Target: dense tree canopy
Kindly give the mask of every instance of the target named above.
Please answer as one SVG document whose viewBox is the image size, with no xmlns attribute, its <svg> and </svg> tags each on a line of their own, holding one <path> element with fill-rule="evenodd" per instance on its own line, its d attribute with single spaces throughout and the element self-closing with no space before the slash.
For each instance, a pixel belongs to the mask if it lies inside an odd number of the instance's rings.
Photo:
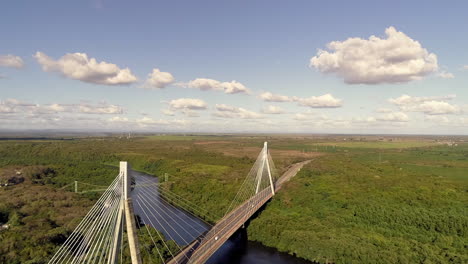
<svg viewBox="0 0 468 264">
<path fill-rule="evenodd" d="M 467 263 L 468 259 L 466 252 L 468 223 L 468 145 L 463 143 L 450 147 L 430 141 L 410 138 L 399 142 L 382 142 L 358 139 L 354 142 L 340 142 L 333 137 L 278 137 L 268 138 L 273 158 L 280 173 L 294 162 L 309 159 L 314 160 L 282 189 L 248 227 L 249 238 L 303 258 L 321 263 Z M 111 137 L 103 138 L 88 138 L 66 141 L 0 141 L 0 180 L 9 179 L 13 171 L 21 169 L 23 181 L 0 189 L 0 223 L 7 224 L 10 228 L 0 230 L 0 263 L 45 263 L 71 232 L 99 196 L 99 192 L 75 194 L 69 186 L 74 181 L 107 186 L 118 173 L 118 160 L 128 160 L 134 169 L 157 175 L 169 174 L 166 188 L 218 215 L 206 220 L 215 221 L 222 216 L 254 162 L 266 137 L 207 137 L 159 136 L 125 140 Z M 144 259 L 156 248 L 145 248 Z M 142 242 L 149 238 L 141 233 Z"/>
</svg>

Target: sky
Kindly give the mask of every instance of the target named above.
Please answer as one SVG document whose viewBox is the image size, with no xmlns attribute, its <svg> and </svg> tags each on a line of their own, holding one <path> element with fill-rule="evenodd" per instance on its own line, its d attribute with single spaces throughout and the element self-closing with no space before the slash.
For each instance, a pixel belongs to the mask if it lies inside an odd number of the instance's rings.
<svg viewBox="0 0 468 264">
<path fill-rule="evenodd" d="M 89 0 L 77 1 L 34 1 L 18 0 L 3 2 L 0 23 L 0 130 L 56 130 L 142 132 L 299 133 L 408 134 L 468 134 L 468 2 L 464 1 L 355 1 L 142 1 Z"/>
</svg>

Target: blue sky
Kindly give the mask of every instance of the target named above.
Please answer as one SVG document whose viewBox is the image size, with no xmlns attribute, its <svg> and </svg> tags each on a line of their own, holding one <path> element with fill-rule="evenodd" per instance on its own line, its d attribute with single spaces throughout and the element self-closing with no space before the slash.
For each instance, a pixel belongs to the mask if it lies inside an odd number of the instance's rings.
<svg viewBox="0 0 468 264">
<path fill-rule="evenodd" d="M 335 1 L 328 3 L 316 1 L 101 1 L 10 1 L 2 5 L 0 55 L 0 129 L 52 129 L 136 131 L 253 132 L 356 133 L 387 133 L 468 134 L 468 64 L 467 4 L 462 1 L 450 1 L 431 4 L 413 1 Z"/>
</svg>

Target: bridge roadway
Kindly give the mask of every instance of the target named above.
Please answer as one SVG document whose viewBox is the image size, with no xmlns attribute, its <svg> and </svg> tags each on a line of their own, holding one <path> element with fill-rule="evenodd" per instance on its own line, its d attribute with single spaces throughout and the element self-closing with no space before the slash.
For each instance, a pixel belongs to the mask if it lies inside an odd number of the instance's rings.
<svg viewBox="0 0 468 264">
<path fill-rule="evenodd" d="M 168 264 L 205 263 L 211 256 L 215 252 L 261 207 L 273 196 L 270 186 L 259 192 L 254 196 L 242 204 L 225 216 L 211 229 L 204 236 L 197 239 L 189 245 L 180 253 L 168 262 Z M 275 192 L 281 188 L 283 184 L 296 175 L 304 165 L 310 162 L 310 160 L 305 161 L 293 164 L 275 183 Z"/>
</svg>

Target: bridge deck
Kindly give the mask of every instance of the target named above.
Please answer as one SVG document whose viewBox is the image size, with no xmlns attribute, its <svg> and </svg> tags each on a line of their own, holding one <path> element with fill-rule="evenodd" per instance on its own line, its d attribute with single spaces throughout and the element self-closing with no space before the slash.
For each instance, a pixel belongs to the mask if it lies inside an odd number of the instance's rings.
<svg viewBox="0 0 468 264">
<path fill-rule="evenodd" d="M 171 260 L 167 263 L 171 264 L 202 263 L 207 261 L 216 250 L 218 250 L 232 235 L 236 231 L 261 207 L 273 196 L 273 195 L 269 186 L 264 189 L 229 213 L 224 217 L 209 231 L 208 231 L 203 239 L 199 238 L 191 244 Z M 311 160 L 306 161 L 294 164 L 279 178 L 275 184 L 275 190 L 279 190 L 285 182 L 297 174 L 302 167 Z"/>
</svg>

